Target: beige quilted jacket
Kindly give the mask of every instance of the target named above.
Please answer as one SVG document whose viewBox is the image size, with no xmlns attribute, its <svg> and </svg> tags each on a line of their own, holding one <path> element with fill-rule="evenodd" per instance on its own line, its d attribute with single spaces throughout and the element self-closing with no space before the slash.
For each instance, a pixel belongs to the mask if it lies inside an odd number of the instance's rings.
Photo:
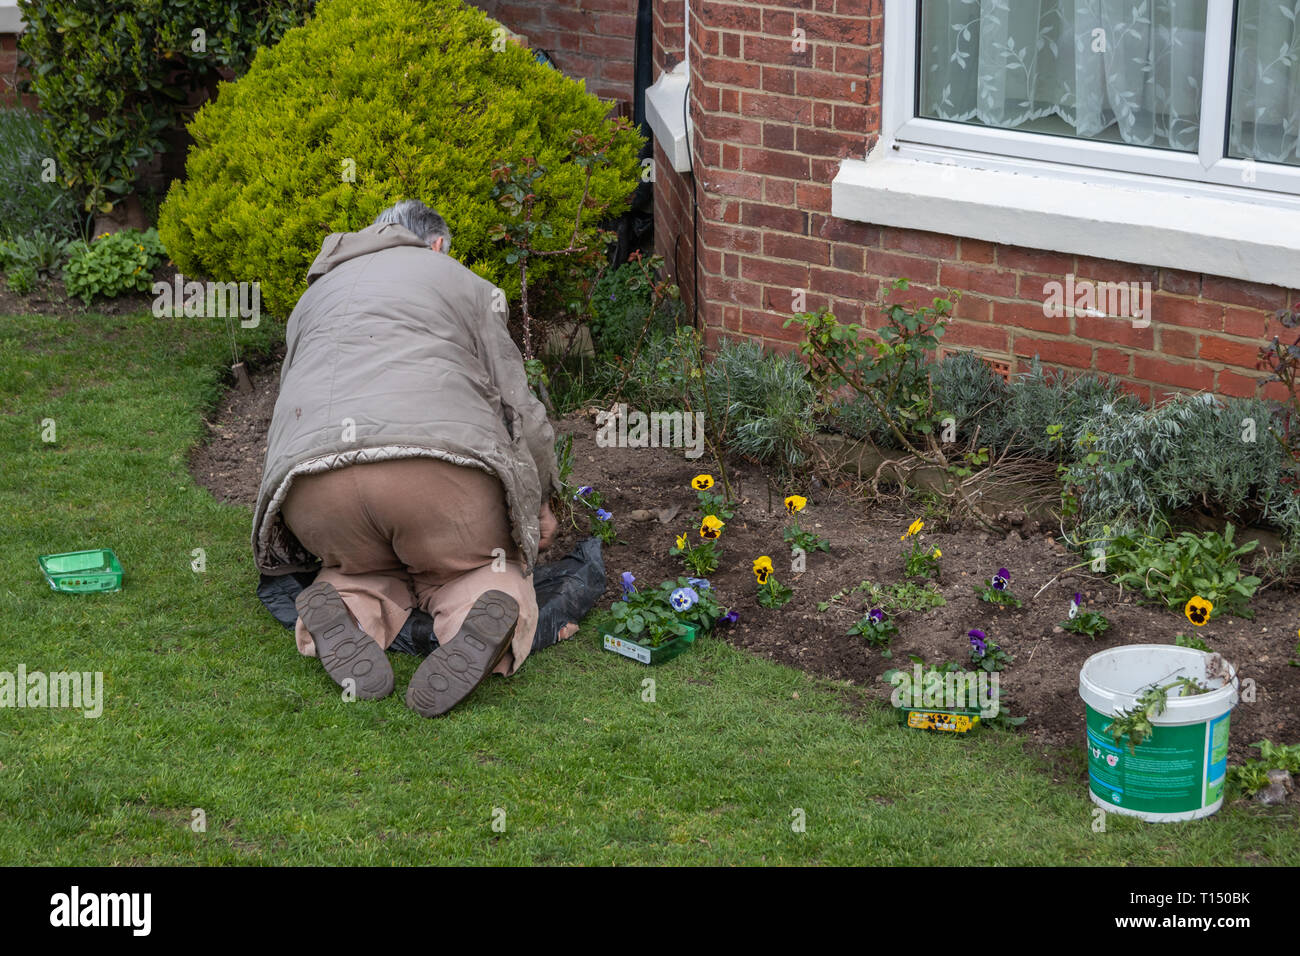
<svg viewBox="0 0 1300 956">
<path fill-rule="evenodd" d="M 505 311 L 493 311 L 494 286 L 448 256 L 432 250 L 402 226 L 387 224 L 356 232 L 329 234 L 308 273 L 308 288 L 293 311 L 286 328 L 287 348 L 254 520 L 252 542 L 257 568 L 270 575 L 313 569 L 319 560 L 307 553 L 284 524 L 279 510 L 296 477 L 357 463 L 426 455 L 495 473 L 504 485 L 515 539 L 529 571 L 537 560 L 540 503 L 558 486 L 552 428 L 527 384 L 521 356 L 507 332 Z"/>
</svg>

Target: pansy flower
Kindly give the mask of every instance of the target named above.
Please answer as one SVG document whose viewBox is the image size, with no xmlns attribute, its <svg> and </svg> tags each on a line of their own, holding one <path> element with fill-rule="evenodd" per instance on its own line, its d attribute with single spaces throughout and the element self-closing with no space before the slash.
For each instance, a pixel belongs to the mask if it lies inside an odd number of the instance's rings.
<svg viewBox="0 0 1300 956">
<path fill-rule="evenodd" d="M 999 569 L 996 575 L 990 581 L 992 588 L 999 591 L 1005 591 L 1009 586 L 1009 570 L 1005 567 Z"/>
<path fill-rule="evenodd" d="M 923 520 L 917 519 L 910 524 L 906 533 L 900 537 L 900 540 L 904 540 L 919 533 L 923 529 L 924 525 Z"/>
<path fill-rule="evenodd" d="M 708 590 L 711 588 L 711 584 L 707 579 L 692 577 L 687 579 L 689 585 L 701 591 Z"/>
<path fill-rule="evenodd" d="M 602 508 L 598 508 L 596 512 L 596 517 L 602 522 L 608 522 L 612 517 L 611 513 Z"/>
<path fill-rule="evenodd" d="M 721 616 L 717 619 L 717 623 L 722 624 L 733 624 L 737 622 L 738 618 L 738 612 L 734 610 L 730 610 L 725 614 Z"/>
<path fill-rule="evenodd" d="M 687 539 L 685 534 L 679 534 L 676 539 L 676 548 L 683 551 L 687 545 Z"/>
<path fill-rule="evenodd" d="M 795 495 L 789 495 L 784 500 L 784 504 L 788 513 L 792 515 L 802 510 L 806 507 L 807 501 L 806 497 Z"/>
<path fill-rule="evenodd" d="M 874 624 L 878 624 L 883 623 L 885 616 L 883 609 L 879 608 L 873 608 L 868 612 L 867 617 L 868 621 Z"/>
<path fill-rule="evenodd" d="M 636 591 L 634 584 L 635 578 L 631 572 L 623 572 L 621 578 L 623 593 L 623 600 L 627 600 L 628 596 Z"/>
<path fill-rule="evenodd" d="M 753 572 L 759 585 L 765 585 L 772 574 L 774 570 L 770 556 L 763 555 L 753 561 Z"/>
<path fill-rule="evenodd" d="M 576 492 L 573 497 L 575 501 L 593 492 L 593 486 L 581 486 Z"/>
<path fill-rule="evenodd" d="M 1197 626 L 1203 626 L 1209 621 L 1213 608 L 1213 603 L 1199 596 L 1193 596 L 1185 606 L 1185 614 L 1192 623 Z"/>
<path fill-rule="evenodd" d="M 693 478 L 691 484 L 697 490 L 703 491 L 708 490 L 714 486 L 714 478 L 708 474 L 700 474 Z"/>
<path fill-rule="evenodd" d="M 670 602 L 674 609 L 680 612 L 688 610 L 698 602 L 699 596 L 697 592 L 692 588 L 687 587 L 675 589 L 670 596 Z"/>
<path fill-rule="evenodd" d="M 942 557 L 942 553 L 940 549 L 936 547 L 932 553 L 932 558 L 938 559 Z"/>
<path fill-rule="evenodd" d="M 699 533 L 702 538 L 711 539 L 717 539 L 720 535 L 722 529 L 725 523 L 723 522 L 714 515 L 707 515 L 702 520 Z"/>
<path fill-rule="evenodd" d="M 974 648 L 978 655 L 983 656 L 986 654 L 987 644 L 987 635 L 982 630 L 976 629 L 971 629 L 968 634 L 972 648 Z"/>
<path fill-rule="evenodd" d="M 1076 617 L 1080 609 L 1082 602 L 1082 595 L 1076 592 L 1070 605 L 1068 616 L 1071 620 Z"/>
</svg>

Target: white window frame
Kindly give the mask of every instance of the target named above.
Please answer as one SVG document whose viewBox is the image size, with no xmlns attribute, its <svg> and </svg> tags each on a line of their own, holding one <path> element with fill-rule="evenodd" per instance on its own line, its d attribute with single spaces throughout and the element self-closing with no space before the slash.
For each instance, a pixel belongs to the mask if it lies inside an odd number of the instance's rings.
<svg viewBox="0 0 1300 956">
<path fill-rule="evenodd" d="M 1175 178 L 1241 188 L 1249 192 L 1274 191 L 1300 195 L 1300 167 L 1228 158 L 1225 149 L 1233 37 L 1233 0 L 1207 0 L 1207 21 L 1198 154 L 1033 133 L 916 117 L 919 3 L 912 0 L 886 1 L 884 101 L 882 105 L 883 134 L 893 142 L 946 147 L 961 151 L 1084 166 L 1092 171 L 1113 171 Z M 1253 184 L 1243 177 L 1253 171 Z"/>
<path fill-rule="evenodd" d="M 1204 81 L 1199 152 L 1194 154 L 917 118 L 917 0 L 885 0 L 881 136 L 866 160 L 844 159 L 832 184 L 832 215 L 857 221 L 972 237 L 1005 244 L 1145 264 L 1300 289 L 1300 168 L 1224 157 L 1233 0 L 1209 0 L 1205 78 L 1222 77 L 1213 97 Z"/>
</svg>

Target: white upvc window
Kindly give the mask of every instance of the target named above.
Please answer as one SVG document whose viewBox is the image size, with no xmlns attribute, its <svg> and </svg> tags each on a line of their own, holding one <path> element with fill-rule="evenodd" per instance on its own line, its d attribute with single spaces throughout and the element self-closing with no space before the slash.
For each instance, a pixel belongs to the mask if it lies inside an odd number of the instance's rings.
<svg viewBox="0 0 1300 956">
<path fill-rule="evenodd" d="M 881 138 L 866 161 L 846 160 L 833 184 L 832 211 L 846 218 L 946 232 L 1004 242 L 1300 287 L 1300 0 L 902 0 L 886 0 Z"/>
</svg>

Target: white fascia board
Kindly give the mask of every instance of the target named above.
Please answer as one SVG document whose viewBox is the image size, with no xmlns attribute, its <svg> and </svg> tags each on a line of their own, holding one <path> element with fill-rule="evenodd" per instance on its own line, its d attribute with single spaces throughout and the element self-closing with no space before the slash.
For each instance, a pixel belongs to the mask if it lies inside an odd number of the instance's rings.
<svg viewBox="0 0 1300 956">
<path fill-rule="evenodd" d="M 662 73 L 657 81 L 645 90 L 646 119 L 656 139 L 676 172 L 685 172 L 691 169 L 689 146 L 685 121 L 685 104 L 688 86 L 688 75 L 684 69 L 676 69 Z"/>
<path fill-rule="evenodd" d="M 1221 189 L 1208 193 L 1190 184 L 1166 180 L 1153 189 L 1141 181 L 1147 177 L 1056 176 L 1027 167 L 1017 170 L 981 168 L 898 156 L 894 149 L 878 148 L 865 160 L 844 160 L 832 183 L 832 215 L 845 219 L 974 238 L 1004 244 L 1240 279 L 1295 289 L 1300 285 L 1300 208 L 1288 199 L 1274 205 L 1230 199 Z"/>
<path fill-rule="evenodd" d="M 24 22 L 17 4 L 17 0 L 0 0 L 0 34 L 17 34 L 24 31 Z"/>
</svg>

